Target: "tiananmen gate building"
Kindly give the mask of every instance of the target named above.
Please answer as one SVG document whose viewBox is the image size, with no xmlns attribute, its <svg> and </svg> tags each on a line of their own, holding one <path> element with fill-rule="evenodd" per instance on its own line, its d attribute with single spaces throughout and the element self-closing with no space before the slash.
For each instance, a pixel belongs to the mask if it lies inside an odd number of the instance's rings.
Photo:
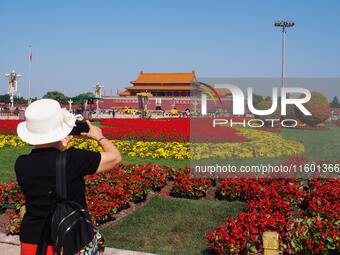
<svg viewBox="0 0 340 255">
<path fill-rule="evenodd" d="M 137 79 L 131 82 L 132 86 L 126 87 L 126 91 L 118 92 L 118 96 L 136 96 L 137 93 L 142 92 L 147 92 L 151 93 L 154 97 L 189 97 L 192 88 L 191 84 L 196 81 L 195 71 L 188 73 L 145 73 L 141 71 Z"/>
<path fill-rule="evenodd" d="M 125 87 L 125 91 L 117 91 L 117 96 L 104 96 L 99 100 L 99 107 L 102 109 L 119 109 L 124 107 L 128 107 L 136 109 L 138 108 L 138 104 L 137 93 L 144 92 L 150 93 L 152 96 L 149 97 L 147 105 L 147 109 L 152 110 L 161 109 L 167 111 L 175 107 L 178 111 L 183 111 L 186 109 L 195 109 L 200 110 L 200 99 L 195 104 L 189 94 L 195 89 L 193 85 L 197 80 L 195 71 L 184 73 L 145 73 L 142 70 L 136 80 L 131 81 L 131 86 Z M 215 89 L 221 97 L 224 107 L 229 110 L 232 109 L 230 92 L 221 89 Z M 208 112 L 214 112 L 215 107 L 213 100 L 208 100 Z"/>
</svg>

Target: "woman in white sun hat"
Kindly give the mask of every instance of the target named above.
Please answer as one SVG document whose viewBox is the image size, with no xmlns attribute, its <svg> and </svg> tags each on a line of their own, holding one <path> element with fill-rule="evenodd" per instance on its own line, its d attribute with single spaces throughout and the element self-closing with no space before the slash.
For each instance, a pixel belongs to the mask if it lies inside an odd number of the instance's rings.
<svg viewBox="0 0 340 255">
<path fill-rule="evenodd" d="M 35 146 L 29 154 L 20 156 L 16 159 L 15 169 L 17 180 L 26 200 L 26 212 L 22 221 L 20 231 L 21 255 L 35 255 L 38 244 L 40 240 L 45 220 L 48 214 L 55 205 L 47 194 L 52 190 L 56 190 L 56 158 L 60 151 L 64 151 L 72 136 L 69 135 L 75 125 L 77 118 L 66 110 L 61 108 L 60 104 L 56 101 L 51 99 L 41 99 L 28 106 L 25 112 L 26 121 L 19 124 L 17 130 L 18 136 L 27 143 Z M 113 144 L 103 136 L 101 129 L 92 125 L 88 120 L 89 132 L 80 134 L 99 142 L 102 147 L 104 152 L 94 152 L 72 148 L 66 150 L 66 175 L 67 199 L 79 203 L 83 208 L 87 208 L 85 196 L 84 176 L 105 171 L 110 169 L 121 161 L 121 154 Z M 50 255 L 54 254 L 52 240 L 48 240 L 48 245 L 47 254 Z"/>
</svg>

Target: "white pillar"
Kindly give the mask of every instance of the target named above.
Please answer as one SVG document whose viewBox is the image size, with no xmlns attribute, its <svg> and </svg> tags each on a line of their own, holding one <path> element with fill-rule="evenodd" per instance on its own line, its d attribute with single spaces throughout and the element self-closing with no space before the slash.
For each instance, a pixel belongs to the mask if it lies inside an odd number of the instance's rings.
<svg viewBox="0 0 340 255">
<path fill-rule="evenodd" d="M 207 113 L 207 94 L 203 93 L 201 95 L 201 113 L 202 115 L 206 115 Z"/>
<path fill-rule="evenodd" d="M 68 101 L 69 105 L 69 110 L 71 113 L 72 109 L 72 105 L 73 101 L 71 99 Z"/>
<path fill-rule="evenodd" d="M 14 96 L 12 95 L 10 95 L 10 109 L 13 110 L 14 108 Z"/>
<path fill-rule="evenodd" d="M 96 106 L 97 110 L 96 108 L 97 115 L 97 118 L 99 118 L 99 99 L 97 99 L 96 102 Z"/>
</svg>

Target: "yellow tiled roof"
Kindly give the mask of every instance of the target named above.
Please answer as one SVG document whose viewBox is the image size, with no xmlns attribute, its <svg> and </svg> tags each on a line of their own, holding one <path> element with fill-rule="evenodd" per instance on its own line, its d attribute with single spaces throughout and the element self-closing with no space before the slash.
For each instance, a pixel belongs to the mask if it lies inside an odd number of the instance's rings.
<svg viewBox="0 0 340 255">
<path fill-rule="evenodd" d="M 190 73 L 144 73 L 142 70 L 137 80 L 131 81 L 132 84 L 189 84 L 193 82 L 196 78 L 194 70 Z"/>
<path fill-rule="evenodd" d="M 192 86 L 185 86 L 187 85 L 179 86 L 169 86 L 163 85 L 165 86 L 134 86 L 126 87 L 127 90 L 138 90 L 142 91 L 149 90 L 149 91 L 154 90 L 188 90 L 192 90 Z"/>
</svg>

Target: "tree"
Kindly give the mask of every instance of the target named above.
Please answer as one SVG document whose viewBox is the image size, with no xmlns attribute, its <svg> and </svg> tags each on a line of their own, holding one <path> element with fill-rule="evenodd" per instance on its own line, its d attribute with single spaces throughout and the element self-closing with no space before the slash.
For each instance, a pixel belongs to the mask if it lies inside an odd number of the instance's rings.
<svg viewBox="0 0 340 255">
<path fill-rule="evenodd" d="M 14 103 L 17 104 L 27 104 L 28 102 L 29 101 L 22 97 L 15 97 L 14 99 Z"/>
<path fill-rule="evenodd" d="M 43 97 L 43 98 L 47 98 L 56 100 L 57 101 L 61 104 L 66 104 L 68 101 L 68 97 L 66 97 L 63 93 L 56 91 L 50 91 L 46 93 Z"/>
<path fill-rule="evenodd" d="M 312 91 L 311 94 L 311 98 L 307 103 L 303 104 L 306 109 L 312 114 L 311 116 L 307 116 L 302 113 L 299 109 L 295 108 L 296 114 L 299 120 L 308 125 L 313 126 L 325 122 L 329 117 L 330 119 L 330 108 L 329 103 L 326 97 L 320 93 L 318 92 Z"/>
<path fill-rule="evenodd" d="M 85 100 L 93 100 L 94 97 L 95 99 L 95 95 L 91 92 L 86 92 L 82 93 L 73 98 L 72 99 L 74 103 L 78 104 L 82 104 L 84 101 Z"/>
<path fill-rule="evenodd" d="M 335 96 L 330 104 L 330 107 L 335 108 L 340 108 L 340 104 L 337 97 Z"/>
<path fill-rule="evenodd" d="M 3 103 L 9 103 L 10 102 L 10 98 L 8 94 L 3 94 L 5 95 L 0 95 L 0 102 Z"/>
<path fill-rule="evenodd" d="M 265 101 L 271 100 L 270 97 L 262 96 L 254 93 L 253 96 L 253 105 L 255 106 L 259 104 L 260 102 Z"/>
<path fill-rule="evenodd" d="M 83 92 L 85 93 L 81 93 L 76 97 L 95 97 L 95 95 L 91 92 Z"/>
<path fill-rule="evenodd" d="M 14 97 L 14 103 L 17 104 L 27 104 L 28 102 L 27 100 L 22 97 Z M 7 94 L 3 94 L 5 95 L 0 95 L 0 102 L 5 103 L 9 103 L 10 101 L 10 96 Z"/>
</svg>

